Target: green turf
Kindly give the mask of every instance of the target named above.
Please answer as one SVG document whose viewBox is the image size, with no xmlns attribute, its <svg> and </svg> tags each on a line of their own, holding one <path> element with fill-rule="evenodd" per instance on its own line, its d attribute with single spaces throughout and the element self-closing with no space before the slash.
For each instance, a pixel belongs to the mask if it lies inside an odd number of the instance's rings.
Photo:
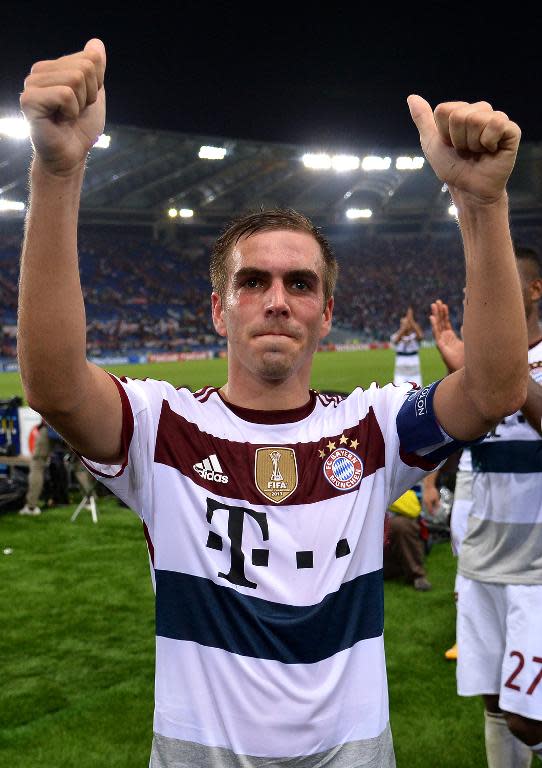
<svg viewBox="0 0 542 768">
<path fill-rule="evenodd" d="M 328 389 L 350 391 L 357 385 L 366 387 L 373 381 L 384 384 L 392 380 L 393 375 L 394 353 L 390 350 L 372 350 L 364 352 L 320 352 L 315 357 L 311 385 L 319 389 Z M 107 369 L 117 374 L 140 378 L 149 377 L 167 380 L 177 386 L 185 385 L 193 389 L 206 385 L 222 385 L 227 379 L 227 362 L 221 358 L 211 360 L 112 366 Z M 425 384 L 445 375 L 445 369 L 435 348 L 421 349 L 422 369 Z M 22 388 L 18 373 L 0 373 L 0 398 L 5 398 L 15 395 L 22 395 Z"/>
<path fill-rule="evenodd" d="M 100 501 L 100 523 L 94 526 L 86 512 L 73 524 L 69 521 L 73 506 L 48 511 L 38 518 L 22 518 L 12 513 L 0 516 L 0 656 L 3 674 L 0 689 L 0 766 L 18 768 L 146 768 L 151 737 L 154 660 L 153 603 L 144 538 L 137 517 L 110 498 Z M 454 640 L 455 610 L 452 597 L 455 563 L 447 543 L 434 546 L 427 563 L 433 591 L 421 594 L 400 583 L 386 584 L 386 649 L 389 677 L 391 717 L 398 768 L 478 768 L 485 765 L 482 708 L 477 699 L 459 699 L 455 693 L 455 664 L 444 661 L 443 652 Z M 383 384 L 391 378 L 393 354 L 386 350 L 366 353 L 321 353 L 315 360 L 313 385 L 322 388 L 350 390 L 358 384 L 365 386 L 374 378 Z M 205 383 L 220 384 L 225 380 L 225 363 L 221 361 L 124 367 L 128 375 L 163 378 L 196 388 Z M 434 349 L 421 352 L 425 383 L 444 375 Z M 0 375 L 0 397 L 21 392 L 17 376 Z M 1 554 L 8 547 L 13 554 Z"/>
</svg>

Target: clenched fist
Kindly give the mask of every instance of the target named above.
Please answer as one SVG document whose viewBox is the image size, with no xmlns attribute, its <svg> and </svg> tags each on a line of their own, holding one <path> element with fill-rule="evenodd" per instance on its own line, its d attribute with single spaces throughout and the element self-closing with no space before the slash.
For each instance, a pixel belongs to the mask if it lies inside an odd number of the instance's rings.
<svg viewBox="0 0 542 768">
<path fill-rule="evenodd" d="M 85 46 L 83 51 L 51 60 L 37 62 L 26 79 L 20 101 L 22 111 L 29 123 L 32 142 L 38 159 L 45 169 L 56 175 L 67 176 L 75 172 L 79 172 L 84 165 L 87 154 L 103 130 L 105 122 L 105 100 L 104 77 L 106 62 L 105 47 L 101 40 L 91 39 Z"/>
<path fill-rule="evenodd" d="M 453 198 L 456 193 L 468 194 L 475 203 L 487 204 L 495 202 L 501 198 L 514 165 L 521 135 L 520 127 L 510 120 L 504 112 L 496 111 L 486 102 L 478 102 L 471 104 L 464 102 L 451 102 L 439 104 L 433 112 L 427 101 L 415 94 L 408 97 L 409 109 L 420 135 L 420 142 L 425 155 L 439 179 L 447 183 Z"/>
</svg>

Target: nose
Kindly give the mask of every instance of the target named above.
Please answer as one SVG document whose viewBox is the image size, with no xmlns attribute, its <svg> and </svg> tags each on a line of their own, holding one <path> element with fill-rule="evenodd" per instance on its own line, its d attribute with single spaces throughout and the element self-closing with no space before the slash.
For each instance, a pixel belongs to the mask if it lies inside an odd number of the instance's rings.
<svg viewBox="0 0 542 768">
<path fill-rule="evenodd" d="M 265 300 L 265 313 L 266 317 L 278 316 L 289 317 L 290 315 L 290 309 L 286 291 L 283 282 L 278 280 L 272 283 L 266 293 Z"/>
</svg>

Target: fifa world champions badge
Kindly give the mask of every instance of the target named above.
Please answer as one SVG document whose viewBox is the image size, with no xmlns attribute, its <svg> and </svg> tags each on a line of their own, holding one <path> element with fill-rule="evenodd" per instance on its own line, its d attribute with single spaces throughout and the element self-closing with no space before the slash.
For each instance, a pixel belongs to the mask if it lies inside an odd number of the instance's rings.
<svg viewBox="0 0 542 768">
<path fill-rule="evenodd" d="M 363 463 L 357 454 L 346 448 L 337 448 L 327 457 L 323 465 L 323 471 L 325 476 L 329 483 L 339 490 L 344 491 L 348 491 L 354 488 L 360 483 L 363 473 Z"/>
</svg>

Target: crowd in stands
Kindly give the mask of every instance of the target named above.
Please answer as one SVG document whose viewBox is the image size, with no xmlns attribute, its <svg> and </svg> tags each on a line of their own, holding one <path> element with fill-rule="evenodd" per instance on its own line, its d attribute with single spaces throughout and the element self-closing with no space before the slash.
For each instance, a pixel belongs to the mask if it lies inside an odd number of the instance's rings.
<svg viewBox="0 0 542 768">
<path fill-rule="evenodd" d="M 199 257 L 190 257 L 141 235 L 92 230 L 80 233 L 79 244 L 82 281 L 87 314 L 89 356 L 135 353 L 185 352 L 223 345 L 224 341 L 216 335 L 210 317 L 210 286 L 208 274 L 208 237 Z M 460 325 L 464 279 L 463 255 L 458 232 L 454 231 L 445 235 L 361 238 L 333 243 L 340 266 L 334 316 L 334 327 L 348 333 L 352 341 L 367 342 L 389 341 L 408 305 L 412 305 L 417 319 L 430 337 L 428 322 L 431 301 L 439 297 L 450 305 L 453 323 Z M 0 357 L 15 357 L 18 265 L 21 234 L 0 234 Z M 540 241 L 541 231 L 530 231 L 520 241 L 536 246 Z"/>
</svg>

